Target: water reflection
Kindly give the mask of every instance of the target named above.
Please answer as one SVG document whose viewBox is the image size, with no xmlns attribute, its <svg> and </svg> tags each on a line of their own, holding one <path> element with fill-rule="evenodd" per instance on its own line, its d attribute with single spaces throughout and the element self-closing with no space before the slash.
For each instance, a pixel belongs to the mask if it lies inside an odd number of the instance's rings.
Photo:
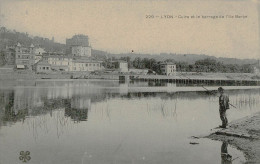
<svg viewBox="0 0 260 164">
<path fill-rule="evenodd" d="M 73 120 L 78 122 L 81 121 L 87 121 L 88 115 L 88 110 L 90 109 L 91 105 L 91 100 L 89 99 L 83 99 L 79 97 L 75 97 L 70 100 L 66 99 L 64 105 L 65 103 L 65 116 L 69 117 Z"/>
<path fill-rule="evenodd" d="M 258 86 L 260 85 L 256 82 L 258 81 L 253 81 L 227 80 L 215 80 L 195 79 L 193 80 L 188 77 L 184 77 L 179 79 L 157 79 L 156 77 L 153 79 L 136 79 L 129 82 L 129 86 L 134 87 L 140 86 L 143 87 L 154 87 L 158 86 L 177 87 L 185 87 L 208 86 Z"/>
<path fill-rule="evenodd" d="M 108 160 L 111 163 L 165 163 L 194 163 L 198 164 L 203 163 L 212 163 L 212 157 L 215 163 L 220 163 L 219 149 L 215 150 L 222 145 L 213 141 L 208 141 L 204 146 L 201 142 L 198 146 L 190 146 L 188 137 L 204 134 L 214 127 L 219 124 L 218 109 L 218 97 L 206 92 L 178 92 L 174 93 L 158 92 L 137 92 L 131 93 L 124 89 L 124 84 L 120 87 L 109 87 L 114 86 L 114 82 L 108 82 L 108 87 L 102 87 L 86 82 L 64 81 L 62 82 L 42 82 L 33 87 L 21 86 L 0 90 L 0 148 L 0 163 L 7 163 L 17 154 L 16 150 L 28 150 L 34 154 L 30 162 L 35 163 L 43 160 L 47 163 L 63 163 L 67 164 L 74 163 L 86 163 L 89 161 L 96 164 L 107 163 Z M 241 110 L 234 110 L 230 109 L 228 112 L 231 121 L 258 110 L 260 102 L 260 89 L 255 90 L 227 91 L 233 104 L 241 104 Z M 200 158 L 205 155 L 211 157 L 208 159 Z M 15 160 L 10 163 L 17 163 Z"/>
<path fill-rule="evenodd" d="M 232 164 L 232 157 L 229 153 L 228 155 L 228 143 L 225 141 L 224 141 L 221 146 L 221 164 Z"/>
<path fill-rule="evenodd" d="M 148 99 L 158 97 L 160 97 L 160 102 L 156 106 L 152 106 L 147 100 L 146 107 L 148 115 L 154 110 L 160 110 L 160 112 L 163 117 L 167 117 L 171 116 L 176 118 L 177 116 L 178 101 L 183 100 L 194 100 L 203 98 L 213 102 L 217 102 L 216 95 L 210 94 L 206 92 L 199 91 L 195 92 L 179 92 L 173 93 L 139 92 L 131 93 L 127 92 L 123 93 L 113 92 L 104 88 L 96 90 L 90 87 L 83 88 L 79 87 L 67 87 L 65 84 L 65 87 L 51 88 L 22 88 L 18 87 L 11 90 L 0 90 L 1 99 L 0 100 L 1 105 L 0 116 L 0 121 L 4 126 L 8 122 L 13 122 L 25 120 L 27 116 L 35 116 L 49 113 L 52 116 L 52 112 L 58 109 L 65 109 L 65 116 L 70 118 L 75 121 L 88 121 L 88 113 L 91 109 L 92 103 L 103 102 L 108 100 L 117 98 L 124 99 Z M 260 102 L 260 89 L 255 89 L 253 90 L 227 91 L 227 92 L 231 97 L 230 102 L 239 108 L 237 109 L 250 108 L 255 108 Z M 108 109 L 107 107 L 107 113 L 111 113 Z"/>
<path fill-rule="evenodd" d="M 3 118 L 4 126 L 6 121 L 16 122 L 17 121 L 23 120 L 26 118 L 24 117 L 28 115 L 28 108 L 24 107 L 17 110 L 14 105 L 14 92 L 5 92 L 1 93 L 2 100 L 1 98 L 1 103 L 2 101 L 4 102 L 0 104 L 3 105 L 5 110 L 4 109 L 4 113 Z"/>
</svg>

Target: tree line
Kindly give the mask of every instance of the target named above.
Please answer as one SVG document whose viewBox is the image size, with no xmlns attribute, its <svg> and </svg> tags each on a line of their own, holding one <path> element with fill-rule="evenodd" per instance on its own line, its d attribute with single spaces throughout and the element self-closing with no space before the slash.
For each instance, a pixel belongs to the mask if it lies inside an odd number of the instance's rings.
<svg viewBox="0 0 260 164">
<path fill-rule="evenodd" d="M 222 62 L 218 62 L 217 60 L 209 58 L 198 60 L 193 64 L 189 64 L 186 62 L 177 62 L 172 59 L 168 59 L 163 61 L 159 61 L 152 58 L 151 59 L 147 58 L 143 58 L 137 57 L 132 60 L 131 59 L 130 57 L 122 57 L 118 59 L 121 60 L 128 62 L 128 66 L 129 68 L 142 69 L 148 69 L 154 71 L 159 74 L 161 74 L 160 64 L 163 62 L 168 62 L 175 63 L 178 72 L 211 72 L 215 73 L 219 72 L 224 73 L 253 73 L 253 67 L 249 64 L 240 65 L 236 64 L 223 64 Z M 115 67 L 111 61 L 119 60 L 115 58 L 110 58 L 105 60 L 104 61 L 103 65 L 105 68 L 112 69 Z"/>
</svg>

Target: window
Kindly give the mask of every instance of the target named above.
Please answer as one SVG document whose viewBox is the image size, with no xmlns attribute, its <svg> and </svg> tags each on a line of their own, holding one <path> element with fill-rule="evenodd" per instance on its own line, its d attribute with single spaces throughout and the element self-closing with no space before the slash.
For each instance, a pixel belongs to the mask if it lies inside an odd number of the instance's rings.
<svg viewBox="0 0 260 164">
<path fill-rule="evenodd" d="M 92 65 L 95 66 L 95 64 Z"/>
<path fill-rule="evenodd" d="M 49 67 L 46 67 L 47 70 L 49 70 Z"/>
<path fill-rule="evenodd" d="M 43 67 L 43 70 L 45 70 L 45 67 Z"/>
<path fill-rule="evenodd" d="M 86 64 L 86 67 L 88 67 L 88 64 Z"/>
<path fill-rule="evenodd" d="M 88 65 L 91 66 L 91 64 Z"/>
</svg>

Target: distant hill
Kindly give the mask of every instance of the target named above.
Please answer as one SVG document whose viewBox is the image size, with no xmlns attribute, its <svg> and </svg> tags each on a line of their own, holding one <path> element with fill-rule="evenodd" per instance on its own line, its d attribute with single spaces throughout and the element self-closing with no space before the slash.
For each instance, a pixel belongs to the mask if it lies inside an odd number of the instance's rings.
<svg viewBox="0 0 260 164">
<path fill-rule="evenodd" d="M 177 54 L 173 53 L 149 54 L 126 53 L 115 54 L 111 53 L 109 53 L 100 50 L 92 49 L 92 56 L 98 58 L 98 59 L 113 58 L 130 57 L 132 61 L 133 60 L 138 57 L 151 59 L 152 58 L 158 61 L 163 61 L 168 59 L 172 59 L 177 62 L 185 62 L 189 64 L 193 64 L 198 60 L 206 59 L 207 58 L 214 59 L 219 62 L 221 62 L 224 64 L 236 64 L 240 65 L 247 64 L 253 64 L 258 62 L 257 59 L 245 59 L 227 58 L 219 57 L 221 58 L 216 58 L 216 57 L 203 54 Z M 65 53 L 66 48 L 65 44 L 58 43 L 51 40 L 50 39 L 37 36 L 31 36 L 27 33 L 17 32 L 14 30 L 9 30 L 4 27 L 0 27 L 0 51 L 4 49 L 7 45 L 14 45 L 18 42 L 26 46 L 30 46 L 32 42 L 35 46 L 39 46 L 45 49 L 45 51 L 58 52 L 63 52 Z"/>
<path fill-rule="evenodd" d="M 193 64 L 198 60 L 206 59 L 207 58 L 214 59 L 219 62 L 221 62 L 224 64 L 236 64 L 240 65 L 247 64 L 253 64 L 258 62 L 258 60 L 256 59 L 245 59 L 227 58 L 220 57 L 218 58 L 216 57 L 203 54 L 176 54 L 170 53 L 152 54 L 154 55 L 146 54 L 140 54 L 131 53 L 127 53 L 123 54 L 107 54 L 107 56 L 112 58 L 113 57 L 118 58 L 130 56 L 132 61 L 134 58 L 138 57 L 142 58 L 146 58 L 150 59 L 152 58 L 159 61 L 163 61 L 168 59 L 172 59 L 177 62 L 185 62 L 189 64 Z"/>
<path fill-rule="evenodd" d="M 39 46 L 45 49 L 45 51 L 58 52 L 65 52 L 65 44 L 63 44 L 55 42 L 54 41 L 47 38 L 40 37 L 36 36 L 31 36 L 27 33 L 16 32 L 15 30 L 9 30 L 4 27 L 0 27 L 0 50 L 4 49 L 7 46 L 14 45 L 18 43 L 18 42 L 25 46 L 29 46 L 33 43 L 34 45 Z"/>
</svg>

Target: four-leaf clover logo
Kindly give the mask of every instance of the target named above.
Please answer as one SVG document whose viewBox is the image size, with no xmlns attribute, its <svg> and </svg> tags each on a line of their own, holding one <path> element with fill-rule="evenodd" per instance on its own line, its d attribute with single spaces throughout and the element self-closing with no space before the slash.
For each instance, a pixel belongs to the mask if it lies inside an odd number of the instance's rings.
<svg viewBox="0 0 260 164">
<path fill-rule="evenodd" d="M 19 159 L 23 161 L 24 162 L 26 162 L 30 160 L 31 159 L 30 154 L 30 152 L 28 151 L 24 152 L 26 151 L 22 151 L 21 150 Z"/>
</svg>

